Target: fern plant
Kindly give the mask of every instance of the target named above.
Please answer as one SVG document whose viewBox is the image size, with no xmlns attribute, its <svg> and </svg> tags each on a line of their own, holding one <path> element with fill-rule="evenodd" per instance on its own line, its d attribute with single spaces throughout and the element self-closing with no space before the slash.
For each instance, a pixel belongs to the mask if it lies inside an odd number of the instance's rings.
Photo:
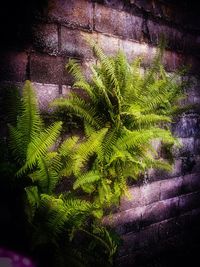
<svg viewBox="0 0 200 267">
<path fill-rule="evenodd" d="M 129 64 L 123 52 L 119 52 L 115 57 L 107 57 L 100 48 L 92 42 L 93 49 L 98 60 L 98 64 L 91 67 L 92 76 L 89 82 L 84 76 L 79 65 L 75 60 L 71 59 L 67 65 L 67 68 L 74 78 L 74 82 L 72 91 L 68 97 L 55 100 L 51 105 L 61 108 L 66 108 L 68 112 L 83 118 L 85 138 L 79 145 L 73 158 L 73 172 L 76 178 L 74 185 L 74 189 L 81 188 L 84 192 L 89 193 L 97 205 L 104 207 L 113 203 L 118 203 L 122 194 L 127 193 L 127 179 L 131 176 L 134 180 L 150 168 L 162 168 L 170 171 L 171 167 L 169 163 L 159 158 L 153 146 L 152 141 L 156 139 L 165 144 L 172 144 L 176 143 L 176 139 L 172 135 L 170 129 L 173 114 L 179 110 L 178 100 L 183 97 L 181 84 L 177 82 L 177 74 L 170 76 L 166 73 L 161 63 L 162 51 L 157 54 L 150 68 L 141 73 L 141 58 L 136 59 L 133 63 Z"/>
<path fill-rule="evenodd" d="M 55 122 L 51 125 L 46 127 L 39 112 L 36 95 L 30 81 L 26 81 L 25 85 L 23 88 L 19 115 L 15 124 L 9 125 L 10 133 L 10 140 L 9 145 L 15 160 L 17 172 L 16 174 L 18 182 L 23 181 L 21 186 L 25 191 L 26 196 L 23 204 L 27 217 L 26 227 L 30 241 L 30 249 L 39 255 L 40 261 L 41 266 L 65 266 L 65 260 L 71 262 L 71 266 L 92 266 L 98 262 L 98 257 L 94 258 L 89 255 L 94 247 L 100 248 L 103 253 L 99 257 L 111 263 L 111 258 L 116 250 L 117 244 L 111 237 L 107 230 L 107 241 L 103 240 L 105 236 L 100 232 L 95 231 L 94 222 L 97 223 L 99 215 L 99 209 L 93 202 L 83 199 L 75 192 L 72 194 L 69 187 L 66 193 L 56 193 L 56 186 L 63 176 L 70 176 L 73 172 L 74 164 L 72 164 L 78 144 L 78 136 L 70 137 L 62 142 L 58 142 L 62 124 L 61 122 Z M 84 249 L 81 242 L 78 249 L 74 243 L 77 233 L 80 239 L 80 232 L 87 235 L 84 239 L 87 244 L 88 250 Z M 52 250 L 52 256 L 50 262 L 41 262 L 44 257 L 43 252 L 44 248 L 50 246 Z M 85 263 L 81 260 L 83 258 L 87 259 Z M 76 253 L 80 256 L 74 259 Z M 104 244 L 104 249 L 101 248 L 101 244 Z"/>
</svg>

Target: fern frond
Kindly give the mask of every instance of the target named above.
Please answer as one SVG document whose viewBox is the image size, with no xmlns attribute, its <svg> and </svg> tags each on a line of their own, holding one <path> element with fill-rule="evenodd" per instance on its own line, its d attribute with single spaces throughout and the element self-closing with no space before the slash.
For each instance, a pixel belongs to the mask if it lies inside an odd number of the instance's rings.
<svg viewBox="0 0 200 267">
<path fill-rule="evenodd" d="M 20 117 L 19 118 L 17 126 L 18 130 L 22 133 L 23 138 L 22 142 L 27 146 L 34 136 L 38 133 L 39 133 L 42 127 L 42 122 L 39 114 L 39 110 L 34 90 L 30 81 L 26 81 L 24 87 L 23 86 L 22 105 L 22 113 Z"/>
<path fill-rule="evenodd" d="M 97 100 L 97 96 L 96 96 L 94 91 L 93 93 L 93 89 L 89 83 L 83 80 L 79 80 L 72 85 L 74 86 L 72 87 L 77 88 L 75 87 L 83 89 L 88 95 L 90 97 L 92 101 L 96 102 Z"/>
<path fill-rule="evenodd" d="M 61 156 L 67 157 L 71 154 L 69 153 L 73 153 L 73 150 L 79 139 L 80 138 L 76 136 L 72 136 L 74 137 L 71 137 L 65 140 L 60 147 L 58 151 Z"/>
<path fill-rule="evenodd" d="M 84 81 L 85 79 L 82 73 L 82 70 L 78 61 L 74 59 L 70 59 L 67 65 L 66 64 L 66 69 L 72 74 L 76 82 L 77 81 Z"/>
<path fill-rule="evenodd" d="M 86 103 L 86 101 L 77 96 L 73 95 L 69 99 L 63 98 L 57 99 L 51 104 L 54 106 L 65 107 L 69 109 L 70 111 L 74 112 L 77 116 L 81 116 L 85 121 L 89 123 L 93 126 L 98 128 L 99 126 L 100 120 L 97 115 L 95 109 L 88 103 Z"/>
<path fill-rule="evenodd" d="M 85 173 L 79 176 L 78 177 L 75 182 L 73 186 L 73 189 L 76 189 L 86 184 L 91 184 L 99 180 L 100 180 L 100 176 L 98 172 L 92 171 Z"/>
<path fill-rule="evenodd" d="M 102 142 L 108 130 L 108 128 L 102 128 L 102 129 L 98 131 L 93 133 L 88 139 L 88 140 L 80 144 L 76 154 L 75 157 L 75 163 L 74 170 L 75 174 L 79 174 L 79 173 L 81 169 L 88 160 L 89 160 L 90 156 L 94 155 L 95 153 L 100 154 L 102 153 Z"/>
<path fill-rule="evenodd" d="M 45 155 L 46 154 L 48 149 L 54 144 L 58 137 L 58 134 L 59 136 L 61 130 L 62 124 L 61 122 L 56 122 L 51 126 L 46 129 L 42 132 L 36 137 L 30 143 L 27 150 L 27 156 L 25 165 L 17 172 L 18 177 L 27 171 L 27 169 L 32 169 L 35 164 L 40 157 Z"/>
</svg>

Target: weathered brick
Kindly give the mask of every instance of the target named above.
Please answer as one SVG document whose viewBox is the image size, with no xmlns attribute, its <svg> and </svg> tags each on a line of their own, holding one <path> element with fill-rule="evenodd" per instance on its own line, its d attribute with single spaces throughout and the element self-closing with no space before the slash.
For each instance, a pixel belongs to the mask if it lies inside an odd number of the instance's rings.
<svg viewBox="0 0 200 267">
<path fill-rule="evenodd" d="M 141 192 L 140 205 L 147 205 L 154 202 L 159 201 L 160 191 L 160 181 L 155 181 L 157 182 L 149 183 L 148 183 L 140 187 Z"/>
<path fill-rule="evenodd" d="M 200 120 L 198 115 L 194 114 L 190 114 L 188 115 L 182 116 L 178 118 L 177 119 L 176 123 L 174 123 L 172 129 L 174 134 L 178 137 L 186 138 L 191 137 L 198 137 L 200 134 Z"/>
<path fill-rule="evenodd" d="M 90 34 L 82 32 L 78 30 L 74 30 L 66 28 L 67 27 L 62 26 L 61 29 L 61 53 L 65 55 L 70 56 L 81 58 L 91 58 L 93 57 L 93 53 L 92 49 L 87 42 L 85 38 L 91 39 L 95 41 L 97 37 L 96 36 L 95 34 Z"/>
<path fill-rule="evenodd" d="M 200 174 L 187 174 L 189 175 L 185 175 L 183 176 L 182 191 L 184 193 L 188 193 L 194 191 L 200 190 Z"/>
<path fill-rule="evenodd" d="M 179 140 L 180 146 L 174 146 L 172 149 L 172 153 L 175 158 L 181 157 L 185 155 L 192 154 L 195 152 L 195 139 L 193 137 L 190 137 L 186 138 L 179 138 Z"/>
<path fill-rule="evenodd" d="M 159 43 L 161 36 L 162 38 L 163 32 L 165 35 L 165 37 L 167 41 L 167 46 L 168 48 L 177 50 L 182 51 L 183 49 L 183 45 L 182 38 L 183 34 L 182 32 L 175 29 L 166 25 L 160 24 L 151 20 L 148 20 L 147 22 L 147 26 L 149 31 L 150 39 L 152 43 L 157 45 Z"/>
<path fill-rule="evenodd" d="M 182 159 L 175 159 L 173 164 L 172 165 L 172 171 L 168 171 L 156 169 L 150 169 L 148 173 L 149 179 L 152 181 L 163 180 L 169 178 L 178 177 L 182 175 L 183 162 Z"/>
<path fill-rule="evenodd" d="M 143 19 L 140 17 L 133 16 L 133 15 L 126 12 L 120 11 L 110 8 L 97 4 L 95 4 L 95 18 L 94 16 L 95 24 L 95 30 L 99 32 L 108 33 L 114 35 L 120 36 L 131 39 L 136 40 L 141 40 L 142 38 L 142 27 Z"/>
<path fill-rule="evenodd" d="M 141 225 L 143 226 L 147 226 L 164 220 L 170 218 L 175 217 L 177 214 L 178 208 L 178 204 L 179 198 L 177 197 L 157 202 L 149 205 L 144 208 L 142 215 Z"/>
<path fill-rule="evenodd" d="M 60 0 L 50 0 L 49 3 L 48 12 L 48 16 L 51 20 L 59 22 L 68 26 L 84 28 L 90 30 L 92 29 L 93 25 L 92 26 L 93 21 L 92 18 L 93 14 L 93 10 L 92 3 L 86 0 L 75 1 L 71 0 L 66 1 Z"/>
<path fill-rule="evenodd" d="M 58 32 L 57 25 L 53 24 L 37 24 L 32 27 L 32 40 L 33 46 L 37 51 L 42 52 L 48 53 L 50 55 L 57 55 L 58 51 Z"/>
<path fill-rule="evenodd" d="M 131 63 L 135 58 L 140 57 L 142 57 L 142 65 L 150 65 L 151 62 L 156 53 L 156 48 L 143 43 L 138 43 L 133 41 L 127 40 L 122 40 L 119 40 L 119 44 L 120 50 L 124 51 L 124 52 Z"/>
<path fill-rule="evenodd" d="M 195 157 L 193 154 L 189 154 L 182 157 L 182 174 L 185 175 L 190 173 L 194 173 L 199 171 L 199 160 L 197 154 Z"/>
<path fill-rule="evenodd" d="M 32 54 L 30 60 L 30 76 L 32 81 L 44 83 L 51 83 L 56 84 L 58 83 L 67 84 L 71 81 L 71 77 L 66 73 L 65 68 L 65 63 L 66 63 L 64 59 L 60 57 L 50 56 L 42 54 Z"/>
<path fill-rule="evenodd" d="M 172 72 L 177 70 L 177 69 L 186 65 L 186 58 L 184 54 L 180 53 L 176 53 L 172 51 L 167 50 L 164 52 L 163 59 L 163 64 L 165 67 L 167 71 Z"/>
<path fill-rule="evenodd" d="M 28 60 L 28 58 L 27 53 L 23 52 L 7 51 L 2 51 L 0 57 L 0 80 L 3 81 L 12 81 L 21 82 L 25 81 L 26 77 L 26 71 Z"/>
<path fill-rule="evenodd" d="M 98 44 L 103 50 L 106 55 L 111 56 L 115 55 L 119 50 L 119 39 L 115 37 L 109 36 L 102 34 L 98 34 L 97 37 L 98 38 L 97 40 Z"/>
<path fill-rule="evenodd" d="M 188 210 L 190 211 L 181 214 L 177 219 L 177 223 L 182 231 L 184 231 L 190 228 L 191 227 L 193 226 L 191 225 L 192 221 L 193 212 L 192 210 Z M 195 215 L 193 219 L 195 220 Z"/>
<path fill-rule="evenodd" d="M 135 250 L 150 246 L 154 245 L 158 242 L 159 238 L 158 234 L 159 224 L 154 224 L 154 225 L 144 228 L 144 229 L 137 233 L 131 233 L 124 235 L 122 235 L 123 244 L 123 248 L 125 255 L 133 253 Z"/>
<path fill-rule="evenodd" d="M 181 194 L 182 186 L 182 177 L 176 177 L 178 178 L 173 178 L 161 181 L 160 184 L 160 200 L 163 200 L 175 197 Z"/>
<path fill-rule="evenodd" d="M 133 187 L 129 189 L 129 197 L 123 197 L 121 200 L 119 210 L 122 211 L 137 207 L 141 205 L 141 189 L 138 187 Z"/>
<path fill-rule="evenodd" d="M 132 231 L 136 231 L 139 227 L 140 222 L 141 218 L 141 215 L 143 211 L 143 207 L 137 207 L 139 208 L 131 209 L 113 214 L 111 215 L 105 216 L 102 221 L 104 225 L 109 225 L 114 227 L 122 232 Z M 124 228 L 121 228 L 122 227 Z"/>
<path fill-rule="evenodd" d="M 49 103 L 53 101 L 55 98 L 59 97 L 59 89 L 58 85 L 52 84 L 45 84 L 33 82 L 33 85 L 36 92 L 39 105 L 41 111 L 44 112 L 48 112 L 52 110 L 49 106 Z"/>
<path fill-rule="evenodd" d="M 175 235 L 176 235 L 181 232 L 182 228 L 179 222 L 177 222 L 177 218 L 173 218 L 171 219 L 165 220 L 160 223 L 159 226 L 159 239 L 162 240 L 166 239 Z"/>
<path fill-rule="evenodd" d="M 179 197 L 179 210 L 181 210 L 181 212 L 185 212 L 190 210 L 193 209 L 198 208 L 200 206 L 199 201 L 200 203 L 200 192 L 194 192 L 196 193 L 192 193 L 185 195 Z"/>
</svg>

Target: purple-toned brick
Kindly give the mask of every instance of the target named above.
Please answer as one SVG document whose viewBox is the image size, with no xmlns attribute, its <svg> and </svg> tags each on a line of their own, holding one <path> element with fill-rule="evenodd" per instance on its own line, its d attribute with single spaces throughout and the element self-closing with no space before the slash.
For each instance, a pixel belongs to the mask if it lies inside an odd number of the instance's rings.
<svg viewBox="0 0 200 267">
<path fill-rule="evenodd" d="M 183 50 L 183 46 L 182 39 L 183 34 L 182 32 L 175 29 L 166 25 L 160 24 L 151 20 L 148 20 L 147 25 L 149 32 L 151 43 L 157 45 L 159 42 L 164 32 L 167 42 L 167 46 L 171 49 L 179 50 L 181 51 Z"/>
<path fill-rule="evenodd" d="M 92 3 L 86 0 L 75 1 L 73 0 L 64 1 L 62 0 L 53 0 L 49 1 L 48 11 L 48 15 L 49 19 L 60 23 L 71 27 L 85 28 L 86 29 L 91 30 L 93 26 L 93 8 Z"/>
<path fill-rule="evenodd" d="M 164 220 L 169 218 L 174 217 L 177 215 L 178 208 L 178 204 L 179 198 L 177 197 L 174 198 L 157 202 L 149 205 L 144 208 L 142 215 L 141 225 L 143 226 L 147 226 Z"/>
<path fill-rule="evenodd" d="M 32 41 L 34 49 L 35 49 L 40 52 L 44 52 L 49 54 L 50 55 L 57 55 L 58 51 L 58 29 L 57 25 L 53 24 L 37 24 L 32 27 Z"/>
<path fill-rule="evenodd" d="M 173 218 L 166 220 L 162 221 L 159 225 L 159 239 L 162 240 L 166 239 L 175 235 L 176 235 L 181 232 L 181 228 L 182 229 L 180 225 L 177 221 L 177 218 Z"/>
<path fill-rule="evenodd" d="M 125 197 L 125 195 L 121 200 L 119 210 L 122 211 L 127 210 L 133 208 L 137 208 L 135 207 L 141 206 L 141 189 L 138 187 L 133 187 L 129 189 L 129 196 Z"/>
<path fill-rule="evenodd" d="M 145 206 L 151 204 L 151 203 L 159 201 L 160 193 L 160 181 L 156 181 L 156 182 L 145 184 L 140 187 L 141 194 L 140 203 L 141 206 Z"/>
<path fill-rule="evenodd" d="M 28 60 L 28 58 L 27 53 L 23 52 L 7 51 L 2 51 L 0 55 L 0 80 L 3 81 L 10 81 L 21 82 L 25 81 L 26 77 L 26 71 Z"/>
<path fill-rule="evenodd" d="M 185 212 L 199 207 L 200 197 L 200 192 L 194 192 L 196 193 L 192 193 L 185 195 L 179 197 L 179 209 L 181 212 Z"/>
<path fill-rule="evenodd" d="M 160 184 L 160 200 L 163 200 L 172 198 L 177 196 L 181 194 L 182 186 L 182 177 L 176 177 L 178 178 L 173 178 L 161 181 Z"/>
<path fill-rule="evenodd" d="M 176 122 L 177 123 L 173 124 L 173 133 L 178 137 L 186 138 L 191 137 L 196 137 L 200 136 L 200 120 L 198 115 L 194 114 L 189 114 L 191 115 L 183 116 L 179 117 Z"/>
<path fill-rule="evenodd" d="M 191 153 L 192 154 L 194 153 L 195 149 L 195 139 L 193 137 L 189 137 L 187 138 L 179 138 L 179 140 L 180 146 L 174 146 L 172 150 L 173 157 L 175 158 L 179 158 L 185 155 L 187 155 Z"/>
<path fill-rule="evenodd" d="M 35 54 L 35 53 L 31 55 L 30 60 L 30 74 L 31 80 L 37 82 L 46 83 L 59 84 L 57 83 L 67 84 L 71 82 L 71 78 L 67 73 L 65 69 L 65 65 L 66 63 L 64 59 L 60 57 L 50 56 L 42 54 Z"/>
<path fill-rule="evenodd" d="M 186 63 L 186 57 L 182 53 L 178 53 L 171 51 L 167 50 L 164 52 L 163 59 L 163 63 L 167 71 L 172 72 L 177 70 L 181 66 L 183 67 Z"/>
<path fill-rule="evenodd" d="M 123 250 L 125 254 L 130 254 L 134 252 L 136 250 L 146 247 L 154 245 L 158 242 L 159 238 L 159 232 L 158 234 L 159 224 L 155 224 L 148 227 L 147 227 L 136 233 L 131 233 L 123 235 L 122 234 L 123 246 Z"/>
<path fill-rule="evenodd" d="M 33 81 L 33 86 L 36 92 L 39 105 L 41 111 L 43 112 L 47 112 L 51 111 L 51 107 L 50 109 L 49 105 L 54 99 L 59 97 L 59 89 L 58 85 L 52 84 L 45 84 L 34 82 Z"/>
<path fill-rule="evenodd" d="M 194 138 L 194 152 L 193 150 L 194 154 L 200 154 L 200 138 L 196 138 L 195 140 Z"/>
<path fill-rule="evenodd" d="M 148 174 L 149 176 L 150 181 L 154 181 L 168 179 L 175 177 L 178 177 L 182 175 L 183 166 L 183 162 L 182 159 L 175 159 L 173 164 L 172 165 L 172 169 L 171 171 L 167 171 L 158 169 L 151 169 Z"/>
<path fill-rule="evenodd" d="M 182 191 L 184 193 L 188 193 L 193 191 L 197 191 L 200 190 L 200 174 L 187 174 L 189 175 L 185 175 L 183 176 Z"/>
<path fill-rule="evenodd" d="M 138 208 L 126 210 L 127 211 L 118 212 L 111 215 L 105 216 L 102 221 L 105 225 L 109 225 L 114 227 L 118 227 L 118 226 L 127 224 L 132 223 L 133 225 L 139 223 L 141 219 L 141 215 L 143 211 L 143 207 L 138 207 Z"/>
<path fill-rule="evenodd" d="M 127 38 L 135 40 L 141 40 L 142 38 L 142 27 L 143 19 L 140 17 L 133 16 L 133 15 L 126 12 L 120 11 L 110 8 L 97 4 L 95 4 L 95 18 L 94 16 L 95 24 L 95 30 L 99 32 L 106 33 L 113 35 L 120 36 L 124 38 Z"/>
</svg>

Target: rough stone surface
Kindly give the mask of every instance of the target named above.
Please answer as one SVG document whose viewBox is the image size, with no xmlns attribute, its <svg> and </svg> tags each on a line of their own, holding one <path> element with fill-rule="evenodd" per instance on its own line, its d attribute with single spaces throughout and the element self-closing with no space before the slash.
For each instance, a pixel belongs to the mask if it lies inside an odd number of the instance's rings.
<svg viewBox="0 0 200 267">
<path fill-rule="evenodd" d="M 93 26 L 93 21 L 92 16 L 93 12 L 92 3 L 86 0 L 75 1 L 71 0 L 66 1 L 60 0 L 51 0 L 50 2 L 49 0 L 48 14 L 49 18 L 54 21 L 59 22 L 68 26 L 89 29 L 87 30 L 91 30 Z"/>
<path fill-rule="evenodd" d="M 179 209 L 183 212 L 185 212 L 199 207 L 200 196 L 200 192 L 194 192 L 196 193 L 192 193 L 185 195 L 179 197 Z"/>
<path fill-rule="evenodd" d="M 1 51 L 0 60 L 0 80 L 3 81 L 8 81 L 23 82 L 26 78 L 26 71 L 28 60 L 28 58 L 27 53 L 23 52 L 7 51 Z"/>
<path fill-rule="evenodd" d="M 38 24 L 32 27 L 32 32 L 33 48 L 34 46 L 35 50 L 40 51 L 46 53 L 50 55 L 57 55 L 58 53 L 58 29 L 57 25 L 53 24 Z"/>
<path fill-rule="evenodd" d="M 196 114 L 189 114 L 191 115 L 180 116 L 175 124 L 173 124 L 173 130 L 174 134 L 178 137 L 186 138 L 193 137 L 198 137 L 200 134 L 200 129 L 199 116 Z"/>
<path fill-rule="evenodd" d="M 159 224 L 154 224 L 154 225 L 147 227 L 142 230 L 138 233 L 130 233 L 122 236 L 123 242 L 123 251 L 121 251 L 121 255 L 128 254 L 130 254 L 134 251 L 141 248 L 152 245 L 155 245 L 158 240 L 158 234 Z"/>
<path fill-rule="evenodd" d="M 36 55 L 35 53 L 31 55 L 30 60 L 30 77 L 32 81 L 44 83 L 50 83 L 57 84 L 63 82 L 67 80 L 69 81 L 68 77 L 65 71 L 65 67 L 64 66 L 66 62 L 60 57 L 50 56 L 42 54 L 37 53 Z"/>
<path fill-rule="evenodd" d="M 163 200 L 172 198 L 181 194 L 182 190 L 182 177 L 178 177 L 174 178 L 161 181 L 160 184 L 160 200 Z"/>
<path fill-rule="evenodd" d="M 129 197 L 123 197 L 121 200 L 120 207 L 120 211 L 126 210 L 137 207 L 141 205 L 141 191 L 139 187 L 134 187 L 129 189 Z"/>
<path fill-rule="evenodd" d="M 178 222 L 176 217 L 171 219 L 165 220 L 160 223 L 159 226 L 159 239 L 162 240 L 163 240 L 176 235 L 180 232 L 181 232 L 182 228 L 182 225 L 179 220 Z"/>
<path fill-rule="evenodd" d="M 176 197 L 174 198 L 157 202 L 144 207 L 142 214 L 142 218 L 141 225 L 143 226 L 147 226 L 166 219 L 176 216 L 178 211 L 178 204 L 179 200 L 178 197 Z"/>
<path fill-rule="evenodd" d="M 69 29 L 66 27 L 61 26 L 61 54 L 68 55 L 66 56 L 71 56 L 79 58 L 85 58 L 83 59 L 92 58 L 93 56 L 92 49 L 84 38 L 92 39 L 95 40 L 95 34 L 92 35 L 90 34 L 85 33 L 75 29 L 76 30 Z"/>
<path fill-rule="evenodd" d="M 183 33 L 171 27 L 165 25 L 159 24 L 151 20 L 148 20 L 147 25 L 149 32 L 150 38 L 150 42 L 151 40 L 152 44 L 158 44 L 164 32 L 167 43 L 167 47 L 171 49 L 176 49 L 174 50 L 182 51 L 183 49 L 183 43 L 182 41 L 183 37 Z"/>
<path fill-rule="evenodd" d="M 44 112 L 49 112 L 52 110 L 49 105 L 55 98 L 59 97 L 59 89 L 58 85 L 52 84 L 45 84 L 34 82 L 33 81 L 33 85 L 36 92 L 39 105 L 41 111 Z"/>
<path fill-rule="evenodd" d="M 116 54 L 119 50 L 119 39 L 115 37 L 101 34 L 98 34 L 97 37 L 97 41 L 99 46 L 103 49 L 104 53 L 110 56 L 112 56 Z"/>
<path fill-rule="evenodd" d="M 95 23 L 95 29 L 96 31 L 110 34 L 123 37 L 123 38 L 127 38 L 135 40 L 141 40 L 142 38 L 142 27 L 143 19 L 140 17 L 134 16 L 126 12 L 121 12 L 117 10 L 110 8 L 108 8 L 98 4 L 96 4 L 95 7 L 95 15 L 94 19 Z"/>
</svg>

